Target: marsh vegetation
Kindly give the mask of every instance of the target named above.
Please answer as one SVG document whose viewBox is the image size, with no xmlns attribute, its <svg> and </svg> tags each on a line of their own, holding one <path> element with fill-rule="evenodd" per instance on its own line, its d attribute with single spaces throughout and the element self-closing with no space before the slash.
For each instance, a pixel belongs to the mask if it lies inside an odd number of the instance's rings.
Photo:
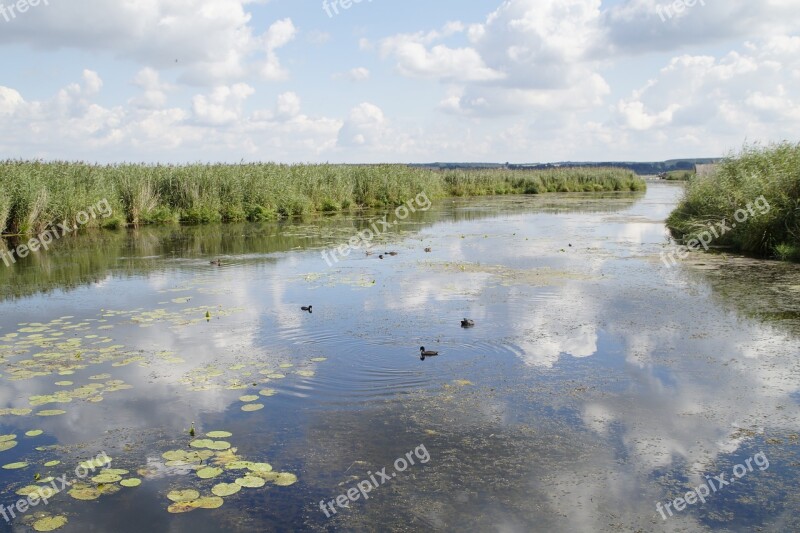
<svg viewBox="0 0 800 533">
<path fill-rule="evenodd" d="M 644 190 L 646 184 L 631 171 L 607 168 L 557 169 L 541 171 L 494 170 L 442 171 L 397 165 L 335 165 L 223 164 L 174 166 L 128 164 L 104 166 L 81 163 L 55 162 L 5 161 L 0 164 L 0 234 L 28 234 L 41 232 L 55 221 L 71 220 L 80 212 L 104 199 L 109 201 L 114 213 L 111 217 L 93 219 L 86 227 L 117 227 L 132 225 L 260 221 L 312 214 L 399 205 L 424 191 L 430 198 L 559 192 L 626 191 Z"/>
</svg>

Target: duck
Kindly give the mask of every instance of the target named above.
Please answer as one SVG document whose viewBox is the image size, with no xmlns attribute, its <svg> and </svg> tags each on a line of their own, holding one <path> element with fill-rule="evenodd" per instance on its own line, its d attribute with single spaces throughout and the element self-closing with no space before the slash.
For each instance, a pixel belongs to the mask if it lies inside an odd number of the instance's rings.
<svg viewBox="0 0 800 533">
<path fill-rule="evenodd" d="M 302 311 L 306 311 L 310 313 L 312 313 L 312 307 L 314 307 L 310 305 L 308 306 L 302 306 L 301 309 Z"/>
<path fill-rule="evenodd" d="M 379 254 L 379 259 L 383 260 L 384 259 L 384 255 L 382 253 L 380 256 Z"/>
<path fill-rule="evenodd" d="M 433 252 L 432 251 L 431 247 L 427 247 L 423 250 L 427 253 Z"/>
<path fill-rule="evenodd" d="M 385 255 L 395 256 L 398 255 L 398 252 L 394 251 L 390 251 L 392 252 L 385 252 L 384 256 Z"/>
<path fill-rule="evenodd" d="M 218 260 L 214 260 L 210 261 L 210 264 L 213 265 L 218 266 L 222 266 L 221 260 L 217 259 Z"/>
<path fill-rule="evenodd" d="M 461 322 L 461 327 L 464 328 L 469 328 L 474 327 L 475 323 L 473 319 L 463 318 Z"/>
<path fill-rule="evenodd" d="M 420 359 L 423 360 L 427 357 L 436 356 L 438 356 L 440 352 L 436 351 L 426 350 L 423 345 L 420 348 Z"/>
</svg>

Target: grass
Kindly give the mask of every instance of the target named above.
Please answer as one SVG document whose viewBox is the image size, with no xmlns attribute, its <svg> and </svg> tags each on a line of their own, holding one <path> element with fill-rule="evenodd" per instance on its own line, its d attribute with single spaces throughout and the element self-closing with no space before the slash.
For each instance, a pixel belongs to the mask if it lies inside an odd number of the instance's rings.
<svg viewBox="0 0 800 533">
<path fill-rule="evenodd" d="M 718 168 L 714 176 L 699 177 L 689 182 L 683 199 L 666 221 L 674 237 L 687 241 L 698 237 L 708 226 L 726 220 L 730 224 L 734 222 L 737 211 L 758 203 L 769 206 L 768 210 L 754 209 L 755 215 L 748 216 L 747 220 L 714 240 L 713 245 L 731 246 L 735 250 L 763 257 L 774 257 L 786 260 L 800 261 L 800 144 L 782 143 L 765 147 L 745 146 L 740 153 L 729 156 Z"/>
<path fill-rule="evenodd" d="M 190 224 L 271 220 L 310 214 L 399 205 L 423 192 L 431 199 L 447 197 L 505 194 L 535 194 L 551 192 L 636 191 L 645 189 L 645 183 L 632 172 L 620 169 L 557 169 L 542 171 L 522 171 L 512 170 L 440 171 L 397 165 L 363 165 L 196 164 L 182 166 L 125 164 L 104 166 L 81 163 L 22 161 L 0 161 L 0 233 L 16 235 L 36 234 L 63 220 L 75 220 L 76 215 L 103 200 L 107 200 L 114 214 L 107 218 L 94 218 L 84 227 L 112 227 L 183 223 Z"/>
<path fill-rule="evenodd" d="M 669 181 L 690 181 L 696 176 L 694 171 L 684 170 L 678 170 L 674 171 L 670 171 L 665 173 L 667 175 L 663 178 Z"/>
</svg>

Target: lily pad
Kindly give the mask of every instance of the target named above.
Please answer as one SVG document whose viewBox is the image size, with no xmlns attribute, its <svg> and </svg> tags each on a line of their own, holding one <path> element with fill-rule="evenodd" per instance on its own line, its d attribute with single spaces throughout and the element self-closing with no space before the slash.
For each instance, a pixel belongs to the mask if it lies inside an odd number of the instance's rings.
<svg viewBox="0 0 800 533">
<path fill-rule="evenodd" d="M 36 437 L 41 435 L 44 433 L 43 430 L 32 430 L 27 432 L 24 434 L 28 437 Z"/>
<path fill-rule="evenodd" d="M 6 441 L 4 442 L 0 442 L 0 452 L 6 451 L 15 447 L 18 445 L 18 441 Z"/>
<path fill-rule="evenodd" d="M 34 485 L 30 485 L 21 488 L 14 492 L 21 496 L 26 496 L 26 497 L 39 491 L 41 487 Z"/>
<path fill-rule="evenodd" d="M 16 470 L 26 468 L 30 465 L 29 464 L 25 462 L 15 462 L 17 463 L 13 463 L 7 464 L 2 466 L 3 469 L 10 470 Z"/>
<path fill-rule="evenodd" d="M 327 361 L 327 358 L 323 357 L 319 357 L 315 358 L 312 358 L 311 361 L 316 362 L 322 362 Z"/>
<path fill-rule="evenodd" d="M 200 497 L 200 493 L 193 489 L 184 489 L 182 490 L 173 490 L 167 494 L 167 498 L 174 502 L 186 502 L 190 501 L 195 500 Z"/>
<path fill-rule="evenodd" d="M 216 509 L 220 507 L 224 504 L 224 500 L 220 497 L 216 496 L 206 497 L 200 498 L 189 503 L 196 508 L 205 509 Z"/>
<path fill-rule="evenodd" d="M 219 438 L 228 438 L 232 436 L 232 433 L 225 431 L 213 431 L 206 434 L 207 437 L 216 439 Z"/>
<path fill-rule="evenodd" d="M 241 490 L 242 486 L 236 483 L 221 483 L 212 487 L 212 492 L 215 496 L 222 497 L 230 496 L 237 493 Z"/>
<path fill-rule="evenodd" d="M 259 477 L 249 475 L 242 478 L 236 478 L 235 483 L 243 487 L 250 488 L 259 488 L 265 486 L 265 480 Z"/>
<path fill-rule="evenodd" d="M 290 486 L 298 481 L 297 475 L 290 473 L 279 473 L 275 479 L 274 484 L 278 486 Z"/>
<path fill-rule="evenodd" d="M 247 396 L 242 396 L 238 399 L 243 402 L 253 402 L 259 399 L 259 395 L 245 395 Z"/>
<path fill-rule="evenodd" d="M 75 499 L 83 501 L 89 501 L 98 499 L 103 493 L 100 489 L 83 484 L 79 484 L 72 487 L 68 492 L 69 495 Z"/>
<path fill-rule="evenodd" d="M 259 392 L 260 395 L 265 397 L 269 397 L 273 396 L 277 394 L 277 391 L 274 389 L 268 388 L 260 391 Z"/>
<path fill-rule="evenodd" d="M 67 412 L 63 410 L 44 410 L 36 413 L 37 416 L 41 416 L 46 417 L 63 415 Z"/>
<path fill-rule="evenodd" d="M 67 524 L 68 520 L 66 516 L 60 515 L 48 516 L 37 519 L 32 525 L 34 530 L 40 532 L 49 532 L 60 528 Z"/>
<path fill-rule="evenodd" d="M 201 469 L 196 472 L 197 476 L 202 479 L 210 479 L 218 476 L 224 472 L 221 468 L 213 467 L 206 467 Z"/>
<path fill-rule="evenodd" d="M 260 410 L 264 408 L 264 404 L 255 404 L 249 403 L 251 404 L 242 405 L 241 410 L 247 412 L 252 412 Z"/>
<path fill-rule="evenodd" d="M 253 472 L 270 472 L 274 469 L 270 464 L 266 463 L 250 463 L 247 468 Z"/>
<path fill-rule="evenodd" d="M 61 463 L 61 461 L 55 460 L 44 463 L 45 468 L 46 467 L 51 467 L 56 466 Z"/>
<path fill-rule="evenodd" d="M 132 488 L 140 486 L 142 482 L 142 480 L 137 478 L 127 478 L 129 479 L 124 479 L 119 483 L 120 485 L 125 487 Z"/>
<path fill-rule="evenodd" d="M 295 373 L 303 377 L 313 377 L 315 376 L 315 372 L 310 370 L 300 370 Z"/>
<path fill-rule="evenodd" d="M 4 435 L 0 436 L 0 443 L 10 441 L 16 440 L 17 436 L 16 434 L 11 434 L 7 435 Z"/>
<path fill-rule="evenodd" d="M 115 483 L 122 480 L 121 476 L 117 474 L 106 472 L 93 477 L 92 480 L 96 483 L 100 484 Z"/>
</svg>

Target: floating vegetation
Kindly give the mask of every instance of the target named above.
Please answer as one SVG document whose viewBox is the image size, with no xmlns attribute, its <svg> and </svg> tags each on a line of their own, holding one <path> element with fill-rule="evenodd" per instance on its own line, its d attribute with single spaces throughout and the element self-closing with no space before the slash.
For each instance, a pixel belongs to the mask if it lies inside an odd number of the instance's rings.
<svg viewBox="0 0 800 533">
<path fill-rule="evenodd" d="M 99 484 L 115 483 L 122 480 L 122 476 L 114 473 L 105 472 L 93 477 L 92 481 Z"/>
<path fill-rule="evenodd" d="M 211 431 L 206 434 L 207 437 L 215 439 L 222 438 L 228 438 L 232 436 L 232 433 L 225 431 Z"/>
<path fill-rule="evenodd" d="M 141 485 L 142 481 L 141 479 L 137 478 L 127 478 L 129 479 L 124 479 L 119 482 L 120 485 L 124 487 L 131 488 L 137 487 Z"/>
<path fill-rule="evenodd" d="M 254 412 L 263 409 L 265 406 L 262 404 L 255 404 L 251 403 L 251 404 L 242 405 L 241 410 L 245 412 Z"/>
<path fill-rule="evenodd" d="M 25 462 L 15 462 L 17 463 L 13 463 L 7 464 L 2 466 L 3 469 L 8 470 L 15 470 L 27 468 L 29 464 Z"/>
<path fill-rule="evenodd" d="M 317 374 L 313 371 L 309 370 L 300 370 L 295 372 L 297 373 L 295 374 L 301 375 L 300 376 L 309 378 L 313 377 Z"/>
<path fill-rule="evenodd" d="M 314 362 L 323 362 L 327 361 L 327 358 L 323 357 L 319 357 L 315 358 L 312 358 L 311 361 Z"/>
<path fill-rule="evenodd" d="M 35 531 L 42 532 L 49 532 L 60 528 L 67 524 L 68 520 L 66 516 L 60 515 L 56 515 L 54 516 L 46 516 L 39 518 L 33 522 L 32 526 Z"/>
<path fill-rule="evenodd" d="M 0 452 L 6 451 L 11 449 L 17 446 L 18 442 L 16 441 L 10 440 L 8 441 L 0 442 Z"/>
<path fill-rule="evenodd" d="M 207 467 L 199 469 L 196 473 L 200 479 L 211 479 L 216 477 L 222 474 L 223 470 L 221 468 L 213 467 Z"/>
<path fill-rule="evenodd" d="M 4 409 L 0 409 L 0 416 L 14 415 L 15 416 L 26 416 L 32 413 L 32 409 L 24 408 L 6 408 Z"/>
<path fill-rule="evenodd" d="M 25 433 L 25 436 L 30 437 L 36 437 L 41 435 L 44 433 L 43 430 L 30 430 Z"/>
<path fill-rule="evenodd" d="M 52 467 L 61 464 L 61 461 L 55 460 L 54 460 L 44 463 L 44 466 L 47 467 Z"/>
<path fill-rule="evenodd" d="M 254 476 L 248 474 L 244 477 L 235 479 L 236 484 L 246 488 L 260 488 L 264 486 L 266 482 L 263 478 Z"/>
<path fill-rule="evenodd" d="M 199 439 L 191 442 L 190 446 L 194 448 L 206 448 L 210 450 L 216 450 L 220 451 L 229 449 L 231 446 L 229 442 L 223 441 L 217 441 L 209 439 Z"/>
<path fill-rule="evenodd" d="M 193 489 L 183 489 L 181 490 L 175 490 L 171 491 L 167 494 L 167 498 L 174 502 L 186 502 L 195 500 L 200 497 L 200 493 Z"/>
<path fill-rule="evenodd" d="M 61 415 L 66 414 L 66 411 L 62 410 L 44 410 L 36 413 L 37 416 L 48 417 Z"/>
<path fill-rule="evenodd" d="M 271 388 L 267 388 L 260 391 L 259 392 L 260 395 L 265 397 L 269 397 L 273 396 L 277 394 L 276 390 Z"/>
<path fill-rule="evenodd" d="M 257 395 L 246 395 L 240 397 L 239 400 L 246 403 L 249 402 L 253 402 L 259 399 L 261 397 Z"/>
<path fill-rule="evenodd" d="M 230 496 L 237 493 L 241 490 L 242 486 L 236 483 L 221 483 L 216 485 L 212 488 L 212 492 L 215 496 L 222 497 Z"/>
<path fill-rule="evenodd" d="M 18 495 L 23 496 L 27 496 L 31 494 L 36 493 L 40 490 L 41 487 L 36 485 L 29 485 L 19 489 L 14 492 Z"/>
</svg>

